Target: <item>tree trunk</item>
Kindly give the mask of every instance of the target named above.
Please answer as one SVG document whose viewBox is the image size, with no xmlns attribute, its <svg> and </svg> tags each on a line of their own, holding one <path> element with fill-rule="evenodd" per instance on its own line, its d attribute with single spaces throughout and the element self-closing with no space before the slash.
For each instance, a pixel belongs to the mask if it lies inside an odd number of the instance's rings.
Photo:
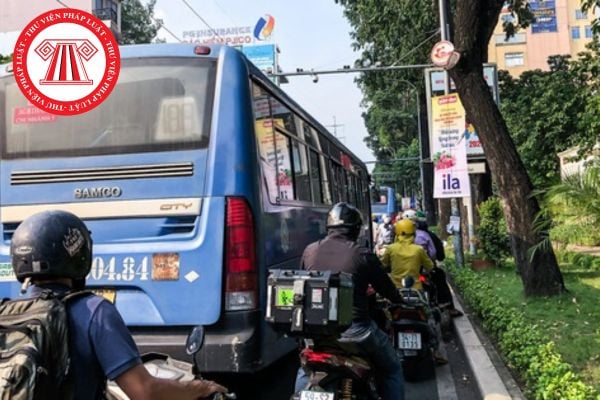
<svg viewBox="0 0 600 400">
<path fill-rule="evenodd" d="M 540 208 L 537 201 L 532 195 L 532 184 L 510 136 L 505 122 L 484 79 L 482 62 L 487 56 L 487 47 L 504 1 L 497 0 L 458 0 L 456 9 L 454 23 L 454 43 L 461 56 L 459 64 L 450 71 L 468 118 L 475 126 L 480 137 L 493 177 L 503 201 L 503 208 L 511 238 L 512 251 L 523 283 L 525 295 L 556 295 L 566 291 L 563 280 L 552 248 L 537 251 L 533 254 L 529 254 L 529 249 L 543 239 L 533 230 L 533 222 Z"/>
<path fill-rule="evenodd" d="M 460 212 L 460 226 L 462 238 L 463 250 L 463 254 L 467 254 L 469 250 L 470 239 L 469 234 L 468 214 L 467 207 L 467 202 L 471 200 L 471 198 L 458 198 L 458 205 Z"/>
<path fill-rule="evenodd" d="M 450 199 L 446 198 L 441 198 L 443 199 L 438 199 L 438 222 L 437 226 L 438 226 L 439 237 L 443 240 L 447 240 L 448 236 L 449 236 L 447 232 L 446 227 L 449 222 L 449 220 L 451 213 L 451 203 Z"/>
</svg>

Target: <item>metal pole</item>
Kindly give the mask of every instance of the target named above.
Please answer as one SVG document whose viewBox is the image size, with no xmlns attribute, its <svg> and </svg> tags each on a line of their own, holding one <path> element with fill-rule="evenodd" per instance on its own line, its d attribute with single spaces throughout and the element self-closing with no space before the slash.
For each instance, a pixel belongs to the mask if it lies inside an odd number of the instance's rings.
<svg viewBox="0 0 600 400">
<path fill-rule="evenodd" d="M 453 241 L 456 264 L 460 267 L 464 266 L 464 259 L 462 239 L 462 234 L 460 231 L 460 221 L 459 224 L 459 228 L 458 232 L 453 232 L 454 239 Z M 449 40 L 449 33 L 447 29 L 446 12 L 446 0 L 439 0 L 440 29 L 441 33 L 441 40 Z M 458 198 L 451 198 L 451 215 L 460 219 L 460 210 L 458 206 Z M 444 91 L 445 95 L 448 95 L 450 91 L 450 79 L 447 71 L 444 71 L 444 78 L 445 82 L 444 87 Z"/>
<path fill-rule="evenodd" d="M 444 40 L 449 40 L 448 25 L 447 26 L 446 15 L 446 0 L 439 0 L 438 3 L 439 7 L 440 21 L 440 25 L 441 39 Z"/>
<path fill-rule="evenodd" d="M 424 182 L 423 159 L 423 148 L 421 134 L 422 136 L 421 119 L 420 96 L 417 88 L 415 88 L 416 93 L 417 107 L 417 111 L 418 119 L 417 117 L 418 129 L 419 156 L 419 164 L 421 187 L 421 209 L 424 213 L 425 209 L 425 201 Z"/>
<path fill-rule="evenodd" d="M 331 74 L 364 72 L 397 70 L 412 69 L 423 69 L 433 67 L 433 64 L 415 64 L 413 65 L 401 65 L 393 66 L 371 67 L 349 68 L 343 68 L 332 70 L 315 70 L 305 71 L 300 69 L 295 72 L 275 72 L 267 73 L 267 76 L 272 77 L 307 76 Z"/>
<path fill-rule="evenodd" d="M 419 168 L 421 184 L 421 210 L 425 210 L 424 201 L 425 192 L 424 191 L 424 183 L 423 160 L 423 150 L 421 134 L 422 134 L 421 121 L 421 116 L 420 99 L 418 87 L 409 81 L 405 80 L 400 81 L 407 84 L 415 91 L 417 106 L 418 141 L 419 143 Z"/>
</svg>

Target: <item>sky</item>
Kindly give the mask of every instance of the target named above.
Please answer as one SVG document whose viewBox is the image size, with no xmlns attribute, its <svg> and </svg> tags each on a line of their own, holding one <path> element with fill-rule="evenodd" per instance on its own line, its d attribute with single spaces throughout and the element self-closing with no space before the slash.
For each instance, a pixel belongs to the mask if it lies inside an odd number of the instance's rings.
<svg viewBox="0 0 600 400">
<path fill-rule="evenodd" d="M 353 64 L 360 54 L 352 51 L 350 33 L 352 29 L 343 14 L 343 8 L 332 0 L 304 0 L 300 1 L 278 0 L 186 0 L 189 4 L 213 29 L 244 26 L 254 26 L 262 15 L 269 14 L 275 18 L 275 27 L 268 42 L 279 44 L 279 65 L 284 72 L 293 72 L 298 68 L 319 70 L 336 69 Z M 311 76 L 288 77 L 290 83 L 281 86 L 291 97 L 322 124 L 326 126 L 334 124 L 334 119 L 339 126 L 335 129 L 344 144 L 363 161 L 371 161 L 375 158 L 362 139 L 368 135 L 361 114 L 365 110 L 359 106 L 363 96 L 354 81 L 357 74 L 320 75 L 317 83 L 313 83 Z M 206 25 L 188 8 L 183 0 L 158 0 L 155 7 L 155 16 L 162 19 L 168 30 L 183 39 L 183 31 L 207 29 Z M 157 36 L 170 42 L 178 41 L 162 28 Z M 335 128 L 327 127 L 333 133 Z"/>
</svg>

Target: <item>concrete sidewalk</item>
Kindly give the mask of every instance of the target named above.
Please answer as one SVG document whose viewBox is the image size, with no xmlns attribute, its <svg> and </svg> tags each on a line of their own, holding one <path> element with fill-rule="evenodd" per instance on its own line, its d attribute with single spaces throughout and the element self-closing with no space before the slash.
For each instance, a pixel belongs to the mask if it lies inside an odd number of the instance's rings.
<svg viewBox="0 0 600 400">
<path fill-rule="evenodd" d="M 471 321 L 468 313 L 462 303 L 462 299 L 453 291 L 453 295 L 456 308 L 462 311 L 464 315 L 453 319 L 457 336 L 465 351 L 467 358 L 483 400 L 508 400 L 512 399 L 525 400 L 524 396 L 501 359 L 489 341 L 474 325 Z"/>
</svg>

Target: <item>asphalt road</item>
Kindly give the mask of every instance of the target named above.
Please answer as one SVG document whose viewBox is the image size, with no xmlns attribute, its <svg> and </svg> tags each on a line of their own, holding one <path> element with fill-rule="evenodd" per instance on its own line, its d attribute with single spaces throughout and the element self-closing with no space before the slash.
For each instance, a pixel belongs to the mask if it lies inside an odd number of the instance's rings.
<svg viewBox="0 0 600 400">
<path fill-rule="evenodd" d="M 477 400 L 481 398 L 477 390 L 477 386 L 465 357 L 464 352 L 457 339 L 453 336 L 448 342 L 443 343 L 442 351 L 447 354 L 449 362 L 446 366 L 437 366 L 435 379 L 414 383 L 405 383 L 405 390 L 406 400 Z M 266 370 L 251 376 L 238 376 L 226 378 L 225 384 L 236 390 L 239 400 L 287 400 L 291 396 L 298 365 L 298 354 L 291 354 Z"/>
</svg>

